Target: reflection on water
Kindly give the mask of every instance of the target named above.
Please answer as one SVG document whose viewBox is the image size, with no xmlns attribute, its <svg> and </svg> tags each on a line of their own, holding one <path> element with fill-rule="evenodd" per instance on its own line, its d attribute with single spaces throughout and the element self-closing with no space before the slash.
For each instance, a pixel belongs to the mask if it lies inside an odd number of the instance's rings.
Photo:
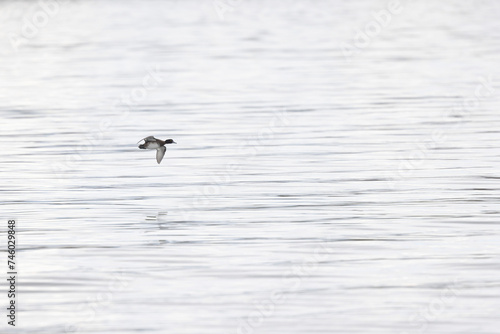
<svg viewBox="0 0 500 334">
<path fill-rule="evenodd" d="M 233 2 L 221 19 L 214 2 L 144 1 L 127 0 L 123 6 L 111 1 L 69 1 L 48 14 L 48 21 L 29 38 L 22 34 L 24 21 L 40 15 L 40 2 L 0 2 L 2 38 L 0 104 L 2 148 L 1 187 L 5 218 L 17 218 L 20 231 L 20 315 L 16 333 L 400 333 L 494 333 L 498 325 L 498 266 L 499 128 L 498 4 L 494 1 L 421 3 L 400 2 L 401 8 L 380 31 L 371 32 L 369 45 L 355 46 L 355 38 L 389 5 L 383 1 L 296 1 L 289 3 L 254 1 Z M 148 135 L 176 140 L 159 166 L 154 160 L 154 152 L 137 150 L 136 141 Z M 350 43 L 353 52 L 346 56 L 341 43 Z M 11 36 L 23 39 L 15 50 Z"/>
</svg>

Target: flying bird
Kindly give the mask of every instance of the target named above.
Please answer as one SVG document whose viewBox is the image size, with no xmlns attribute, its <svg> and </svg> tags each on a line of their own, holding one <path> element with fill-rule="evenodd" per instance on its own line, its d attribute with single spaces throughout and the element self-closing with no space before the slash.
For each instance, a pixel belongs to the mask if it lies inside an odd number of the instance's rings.
<svg viewBox="0 0 500 334">
<path fill-rule="evenodd" d="M 165 145 L 168 144 L 176 144 L 176 142 L 172 139 L 166 139 L 165 141 L 158 139 L 157 139 L 153 136 L 149 136 L 140 140 L 138 143 L 144 140 L 144 144 L 137 146 L 141 149 L 155 149 L 157 150 L 156 155 L 156 159 L 159 165 L 163 158 L 166 151 L 166 149 Z"/>
</svg>

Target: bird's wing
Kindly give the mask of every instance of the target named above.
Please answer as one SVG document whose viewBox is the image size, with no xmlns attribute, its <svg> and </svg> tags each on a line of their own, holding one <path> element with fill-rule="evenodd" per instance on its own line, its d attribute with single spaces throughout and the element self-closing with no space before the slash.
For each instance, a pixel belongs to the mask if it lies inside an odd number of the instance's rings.
<svg viewBox="0 0 500 334">
<path fill-rule="evenodd" d="M 164 146 L 157 148 L 156 159 L 159 165 L 162 160 L 166 151 L 166 147 Z"/>
<path fill-rule="evenodd" d="M 142 139 L 138 142 L 136 143 L 138 143 L 144 140 L 146 142 L 152 142 L 156 141 L 156 138 L 153 136 L 150 136 L 146 137 Z"/>
</svg>

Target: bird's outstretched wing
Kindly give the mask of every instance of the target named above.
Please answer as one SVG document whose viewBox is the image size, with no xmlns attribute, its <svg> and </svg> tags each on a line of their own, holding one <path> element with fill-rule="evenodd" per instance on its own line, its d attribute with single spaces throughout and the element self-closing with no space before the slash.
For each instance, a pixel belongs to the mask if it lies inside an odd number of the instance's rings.
<svg viewBox="0 0 500 334">
<path fill-rule="evenodd" d="M 142 141 L 144 140 L 146 142 L 152 142 L 156 141 L 156 138 L 153 136 L 149 136 L 147 137 L 146 137 L 137 142 L 137 144 Z"/>
<path fill-rule="evenodd" d="M 164 146 L 157 148 L 156 159 L 159 165 L 162 160 L 166 151 L 166 147 Z"/>
</svg>

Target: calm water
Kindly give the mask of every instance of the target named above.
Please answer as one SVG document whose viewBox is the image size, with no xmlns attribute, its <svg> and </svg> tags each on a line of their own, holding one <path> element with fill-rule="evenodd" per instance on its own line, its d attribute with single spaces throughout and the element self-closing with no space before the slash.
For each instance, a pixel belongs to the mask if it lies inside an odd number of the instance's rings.
<svg viewBox="0 0 500 334">
<path fill-rule="evenodd" d="M 500 116 L 500 3 L 493 1 L 400 2 L 396 9 L 384 1 L 129 1 L 72 1 L 43 9 L 37 1 L 0 2 L 0 82 L 1 152 L 2 254 L 5 258 L 6 219 L 18 219 L 18 326 L 12 331 L 2 311 L 2 332 L 31 333 L 382 333 L 498 333 L 500 300 L 500 208 Z M 136 142 L 147 135 L 174 139 L 161 165 L 156 164 L 155 152 L 138 150 Z M 7 304 L 4 282 L 1 303 L 3 310 Z"/>
</svg>

